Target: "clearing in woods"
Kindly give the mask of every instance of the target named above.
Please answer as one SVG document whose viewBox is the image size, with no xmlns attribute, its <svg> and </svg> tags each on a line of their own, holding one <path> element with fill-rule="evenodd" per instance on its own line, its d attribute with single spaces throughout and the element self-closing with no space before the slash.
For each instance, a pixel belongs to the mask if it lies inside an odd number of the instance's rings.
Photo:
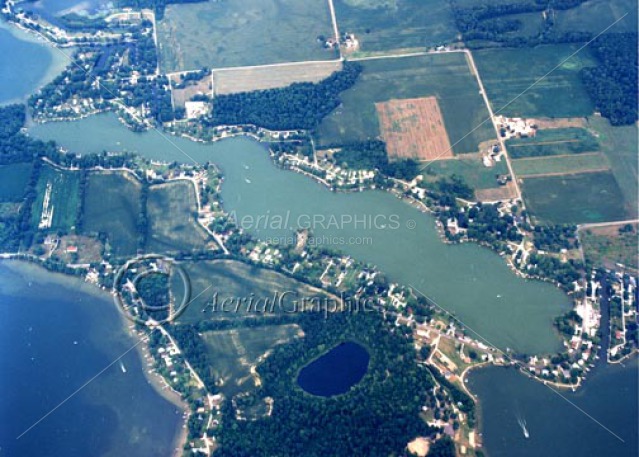
<svg viewBox="0 0 639 457">
<path fill-rule="evenodd" d="M 387 146 L 388 159 L 403 159 L 410 158 L 418 160 L 430 161 L 454 157 L 444 124 L 443 118 L 436 97 L 429 97 L 387 101 L 374 104 L 377 110 L 382 136 Z"/>
</svg>

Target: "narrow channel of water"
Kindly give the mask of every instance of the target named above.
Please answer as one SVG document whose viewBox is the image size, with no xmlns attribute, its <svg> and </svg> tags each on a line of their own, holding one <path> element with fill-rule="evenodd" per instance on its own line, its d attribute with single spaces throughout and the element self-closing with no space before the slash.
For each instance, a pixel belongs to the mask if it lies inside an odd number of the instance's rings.
<svg viewBox="0 0 639 457">
<path fill-rule="evenodd" d="M 260 223 L 248 224 L 248 228 L 261 238 L 290 236 L 298 223 L 305 224 L 319 217 L 324 219 L 312 226 L 318 240 L 355 258 L 377 265 L 391 280 L 414 286 L 432 298 L 444 308 L 454 313 L 470 328 L 495 346 L 531 353 L 553 352 L 561 349 L 560 340 L 552 326 L 553 318 L 569 309 L 570 299 L 553 285 L 521 279 L 509 270 L 504 260 L 488 249 L 472 244 L 450 246 L 441 242 L 432 216 L 420 212 L 386 192 L 370 191 L 352 194 L 333 193 L 308 178 L 289 171 L 277 169 L 271 162 L 263 146 L 249 139 L 234 138 L 207 145 L 172 137 L 168 139 L 157 132 L 133 133 L 122 126 L 113 115 L 100 115 L 74 122 L 54 123 L 33 126 L 29 131 L 36 137 L 55 140 L 68 149 L 79 152 L 131 151 L 152 159 L 187 162 L 196 161 L 212 161 L 220 166 L 225 176 L 222 192 L 224 206 L 240 220 L 248 216 L 261 219 Z M 277 215 L 288 224 L 284 228 L 275 223 Z"/>
</svg>

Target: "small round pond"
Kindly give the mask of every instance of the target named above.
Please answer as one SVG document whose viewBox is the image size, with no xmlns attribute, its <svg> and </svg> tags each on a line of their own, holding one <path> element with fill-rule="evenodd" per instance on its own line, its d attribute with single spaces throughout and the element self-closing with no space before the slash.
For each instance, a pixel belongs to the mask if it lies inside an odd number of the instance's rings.
<svg viewBox="0 0 639 457">
<path fill-rule="evenodd" d="M 308 393 L 319 396 L 327 397 L 344 393 L 360 381 L 367 372 L 370 356 L 365 348 L 355 342 L 344 342 L 306 366 L 300 371 L 297 381 L 299 386 Z"/>
</svg>

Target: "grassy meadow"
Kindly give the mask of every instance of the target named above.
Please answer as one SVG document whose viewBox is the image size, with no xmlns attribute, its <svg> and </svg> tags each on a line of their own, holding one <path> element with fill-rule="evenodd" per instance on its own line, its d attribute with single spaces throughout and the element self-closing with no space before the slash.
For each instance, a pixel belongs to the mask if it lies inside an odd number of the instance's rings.
<svg viewBox="0 0 639 457">
<path fill-rule="evenodd" d="M 487 49 L 473 52 L 474 58 L 494 111 L 509 117 L 573 117 L 588 116 L 593 113 L 594 107 L 581 81 L 580 70 L 588 66 L 595 66 L 596 62 L 587 48 L 579 51 L 581 45 L 577 44 L 542 45 L 534 48 Z"/>
<path fill-rule="evenodd" d="M 192 183 L 185 181 L 179 181 L 170 183 L 153 186 L 150 189 L 147 202 L 147 215 L 149 223 L 146 250 L 155 253 L 167 253 L 181 251 L 187 251 L 205 248 L 208 237 L 204 229 L 199 226 L 196 220 L 197 203 L 194 189 Z"/>
<path fill-rule="evenodd" d="M 458 32 L 448 2 L 442 2 L 435 0 L 409 0 L 397 1 L 375 0 L 333 0 L 339 29 L 343 33 L 354 33 L 359 41 L 361 52 L 374 52 L 406 49 L 423 48 L 446 43 L 454 40 Z"/>
<path fill-rule="evenodd" d="M 192 70 L 204 67 L 214 68 L 270 64 L 284 62 L 310 60 L 327 60 L 336 58 L 334 52 L 323 49 L 316 38 L 321 35 L 329 37 L 334 34 L 327 0 L 225 0 L 167 6 L 164 19 L 158 23 L 158 33 L 160 60 L 163 71 Z"/>
<path fill-rule="evenodd" d="M 114 254 L 119 256 L 132 255 L 137 252 L 138 225 L 141 208 L 140 193 L 141 185 L 133 178 L 117 172 L 109 173 L 94 172 L 89 174 L 83 209 L 83 231 L 88 234 L 105 234 L 107 238 L 108 248 Z"/>
<path fill-rule="evenodd" d="M 0 187 L 0 202 L 12 202 L 22 200 L 25 190 L 30 178 L 33 169 L 33 165 L 30 161 L 25 163 L 18 163 L 0 166 L 0 183 L 3 183 Z"/>
<path fill-rule="evenodd" d="M 537 220 L 550 223 L 565 223 L 569 224 L 588 223 L 622 220 L 627 218 L 628 214 L 620 188 L 611 172 L 594 172 L 566 175 L 527 178 L 523 179 L 522 190 L 528 210 Z"/>
</svg>

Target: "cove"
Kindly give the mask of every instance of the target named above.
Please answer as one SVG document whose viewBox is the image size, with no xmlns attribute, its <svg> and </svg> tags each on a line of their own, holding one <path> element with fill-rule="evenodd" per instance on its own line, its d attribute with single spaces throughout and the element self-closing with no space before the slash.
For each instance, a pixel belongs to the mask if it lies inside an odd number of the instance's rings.
<svg viewBox="0 0 639 457">
<path fill-rule="evenodd" d="M 302 368 L 297 379 L 298 385 L 306 392 L 317 396 L 328 397 L 345 393 L 362 379 L 367 370 L 370 358 L 365 348 L 355 342 L 344 342 Z"/>
<path fill-rule="evenodd" d="M 508 348 L 527 353 L 544 353 L 561 350 L 560 340 L 552 324 L 554 317 L 570 309 L 570 299 L 554 285 L 518 278 L 496 253 L 472 243 L 457 245 L 444 245 L 435 229 L 435 220 L 431 215 L 420 212 L 387 192 L 371 191 L 350 194 L 334 193 L 304 176 L 274 167 L 263 145 L 245 138 L 231 138 L 212 144 L 198 143 L 156 132 L 134 133 L 122 126 L 113 114 L 89 117 L 75 122 L 51 123 L 31 126 L 29 131 L 35 137 L 54 140 L 71 151 L 86 153 L 108 150 L 134 152 L 151 159 L 191 163 L 210 161 L 216 163 L 225 175 L 222 191 L 223 206 L 239 220 L 248 216 L 255 218 L 278 215 L 290 222 L 288 227 L 274 227 L 269 224 L 255 224 L 246 228 L 260 238 L 289 236 L 298 224 L 316 216 L 343 218 L 377 218 L 374 223 L 333 225 L 317 224 L 312 227 L 314 235 L 328 246 L 360 260 L 375 265 L 393 281 L 415 287 L 464 322 L 472 335 L 504 350 Z"/>
<path fill-rule="evenodd" d="M 0 20 L 0 65 L 0 104 L 20 102 L 63 70 L 67 62 L 67 58 L 52 47 L 37 39 L 32 35 Z M 64 53 L 69 53 L 68 48 Z"/>
<path fill-rule="evenodd" d="M 136 341 L 128 335 L 122 318 L 108 295 L 78 279 L 51 273 L 32 265 L 5 261 L 0 264 L 0 363 L 0 425 L 0 454 L 10 456 L 61 455 L 73 457 L 96 456 L 144 456 L 171 455 L 182 424 L 182 411 L 159 395 L 145 378 L 143 366 L 135 348 L 121 359 L 124 371 L 117 362 L 72 396 L 74 392 L 134 345 Z M 70 395 L 67 401 L 27 432 L 23 433 Z"/>
<path fill-rule="evenodd" d="M 638 361 L 635 357 L 623 366 L 617 365 L 602 366 L 590 374 L 584 385 L 576 392 L 560 391 L 563 398 L 539 382 L 530 379 L 514 369 L 491 367 L 479 369 L 469 375 L 469 388 L 479 397 L 480 421 L 484 446 L 489 457 L 523 457 L 604 456 L 627 457 L 636 456 L 639 444 Z M 581 409 L 610 430 L 605 429 L 576 408 Z M 528 440 L 523 434 L 520 422 L 524 423 L 529 433 Z"/>
</svg>

